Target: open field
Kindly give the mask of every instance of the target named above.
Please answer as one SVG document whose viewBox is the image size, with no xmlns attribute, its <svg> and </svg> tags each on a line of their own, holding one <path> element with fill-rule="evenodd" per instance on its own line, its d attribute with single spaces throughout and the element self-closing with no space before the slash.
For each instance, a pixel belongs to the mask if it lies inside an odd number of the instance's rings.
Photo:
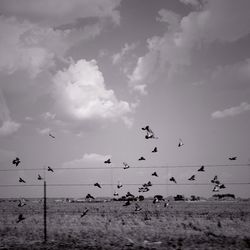
<svg viewBox="0 0 250 250">
<path fill-rule="evenodd" d="M 1 215 L 0 220 L 0 249 L 217 249 L 250 249 L 250 202 L 172 202 L 168 207 L 164 207 L 164 203 L 153 204 L 152 201 L 133 202 L 130 206 L 124 207 L 124 202 L 85 203 L 57 203 L 53 201 L 48 202 L 47 222 L 48 230 L 48 241 L 46 245 L 43 244 L 43 204 L 27 201 L 27 205 L 22 207 L 18 207 L 16 202 L 5 201 L 0 203 L 0 211 Z M 19 213 L 22 213 L 26 219 L 17 224 L 16 221 Z M 135 203 L 138 203 L 143 210 L 135 212 Z M 85 207 L 89 209 L 88 213 L 83 217 L 80 216 Z"/>
</svg>

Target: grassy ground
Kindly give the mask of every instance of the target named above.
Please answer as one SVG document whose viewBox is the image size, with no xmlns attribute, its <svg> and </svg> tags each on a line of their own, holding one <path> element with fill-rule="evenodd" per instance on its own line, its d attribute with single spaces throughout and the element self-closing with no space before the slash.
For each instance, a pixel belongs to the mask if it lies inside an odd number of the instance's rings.
<svg viewBox="0 0 250 250">
<path fill-rule="evenodd" d="M 27 202 L 27 205 L 21 208 L 17 206 L 17 202 L 11 202 L 8 201 L 0 203 L 0 210 L 1 214 L 0 223 L 0 249 L 193 249 L 250 249 L 250 202 L 172 202 L 169 207 L 164 207 L 164 203 L 153 204 L 152 201 L 136 202 L 142 207 L 141 211 L 135 212 L 135 201 L 129 207 L 124 207 L 122 202 L 90 203 L 59 203 L 51 202 L 48 204 L 47 223 L 48 239 L 47 244 L 43 244 L 43 205 L 40 203 Z M 16 221 L 19 213 L 23 213 L 25 220 L 17 224 Z M 81 213 L 86 208 L 90 209 L 86 216 L 81 218 Z"/>
</svg>

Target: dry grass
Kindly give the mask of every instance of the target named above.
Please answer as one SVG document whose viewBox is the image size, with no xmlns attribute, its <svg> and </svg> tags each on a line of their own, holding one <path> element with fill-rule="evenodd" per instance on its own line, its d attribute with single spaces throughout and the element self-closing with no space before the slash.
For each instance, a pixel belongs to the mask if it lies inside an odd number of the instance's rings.
<svg viewBox="0 0 250 250">
<path fill-rule="evenodd" d="M 250 207 L 248 202 L 173 202 L 171 206 L 166 208 L 161 204 L 154 204 L 151 202 L 145 201 L 139 203 L 143 209 L 138 212 L 134 212 L 135 204 L 124 208 L 122 202 L 93 203 L 58 203 L 50 202 L 48 205 L 48 241 L 46 245 L 42 244 L 43 236 L 43 204 L 30 202 L 22 208 L 17 207 L 17 203 L 11 202 L 1 202 L 0 205 L 1 216 L 0 221 L 0 232 L 1 238 L 0 245 L 0 249 L 120 249 L 250 249 Z M 17 215 L 21 212 L 27 218 L 20 223 L 16 224 Z M 88 214 L 82 218 L 79 216 L 86 206 L 89 210 Z"/>
</svg>

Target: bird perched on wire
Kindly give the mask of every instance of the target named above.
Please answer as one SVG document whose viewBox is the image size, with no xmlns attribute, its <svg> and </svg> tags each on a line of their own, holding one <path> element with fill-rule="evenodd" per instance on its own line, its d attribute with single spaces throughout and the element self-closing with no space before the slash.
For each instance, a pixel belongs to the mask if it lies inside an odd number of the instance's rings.
<svg viewBox="0 0 250 250">
<path fill-rule="evenodd" d="M 153 172 L 152 175 L 153 176 L 154 176 L 158 177 L 157 172 Z"/>
<path fill-rule="evenodd" d="M 140 161 L 145 160 L 146 160 L 142 155 L 138 160 Z"/>
<path fill-rule="evenodd" d="M 20 160 L 17 156 L 16 159 L 15 158 L 12 162 L 13 165 L 16 165 L 16 168 L 20 163 L 21 161 Z"/>
<path fill-rule="evenodd" d="M 24 181 L 20 176 L 19 178 L 19 182 L 22 183 L 26 183 L 25 179 Z"/>
<path fill-rule="evenodd" d="M 19 202 L 18 207 L 22 207 L 26 205 L 26 204 L 24 199 L 20 199 Z"/>
<path fill-rule="evenodd" d="M 55 172 L 54 171 L 49 165 L 47 170 L 51 172 Z"/>
<path fill-rule="evenodd" d="M 111 164 L 111 159 L 110 158 L 106 160 L 103 162 L 106 164 Z"/>
<path fill-rule="evenodd" d="M 42 180 L 43 179 L 39 173 L 37 179 L 40 180 Z"/>
<path fill-rule="evenodd" d="M 87 207 L 82 213 L 81 216 L 81 218 L 85 216 L 89 210 Z"/>
<path fill-rule="evenodd" d="M 25 219 L 25 217 L 23 217 L 23 214 L 19 214 L 18 218 L 16 222 L 17 223 L 18 223 Z"/>
<path fill-rule="evenodd" d="M 237 159 L 237 157 L 229 157 L 228 159 L 232 161 Z"/>
<path fill-rule="evenodd" d="M 124 168 L 124 169 L 128 169 L 130 166 L 125 162 L 123 162 Z"/>
<path fill-rule="evenodd" d="M 204 172 L 205 171 L 204 166 L 203 164 L 197 171 Z"/>
<path fill-rule="evenodd" d="M 101 188 L 101 186 L 98 182 L 93 185 L 99 188 Z"/>
<path fill-rule="evenodd" d="M 152 154 L 153 153 L 159 152 L 158 151 L 157 147 L 153 147 L 155 148 L 152 150 Z"/>
<path fill-rule="evenodd" d="M 195 175 L 193 175 L 187 180 L 194 181 L 195 179 Z"/>
<path fill-rule="evenodd" d="M 181 140 L 183 139 L 179 139 L 178 147 L 180 147 L 184 145 L 183 141 Z"/>
<path fill-rule="evenodd" d="M 169 180 L 175 183 L 177 183 L 174 177 L 171 177 Z"/>
<path fill-rule="evenodd" d="M 49 132 L 49 136 L 54 139 L 55 139 L 55 136 L 50 133 Z"/>
</svg>

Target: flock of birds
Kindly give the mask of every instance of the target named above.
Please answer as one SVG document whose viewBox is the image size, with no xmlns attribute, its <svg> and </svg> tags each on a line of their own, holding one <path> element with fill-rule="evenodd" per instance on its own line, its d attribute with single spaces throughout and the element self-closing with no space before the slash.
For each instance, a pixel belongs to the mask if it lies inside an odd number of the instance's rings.
<svg viewBox="0 0 250 250">
<path fill-rule="evenodd" d="M 214 185 L 212 192 L 217 192 L 221 189 L 226 188 L 224 184 L 219 180 L 216 174 L 211 181 Z M 140 129 L 146 132 L 145 139 L 157 139 L 160 137 L 155 136 L 155 134 L 148 125 Z M 146 192 L 150 191 L 150 187 L 152 187 L 151 180 L 146 183 L 142 184 L 142 186 L 138 188 L 138 192 Z M 125 197 L 126 197 L 126 202 L 122 206 L 127 206 L 131 205 L 131 201 L 136 197 L 128 191 Z M 161 195 L 155 195 L 154 198 L 153 203 L 156 203 L 162 200 L 165 201 Z M 21 162 L 20 160 L 17 156 L 11 163 L 17 167 Z M 25 200 L 20 198 L 19 202 L 18 207 L 22 207 L 26 205 Z M 18 223 L 24 220 L 26 218 L 20 213 L 16 222 Z M 85 196 L 86 200 L 91 200 L 95 199 L 90 193 Z M 135 211 L 141 211 L 142 209 L 137 202 L 135 205 Z M 123 161 L 123 169 L 127 169 L 130 168 L 129 164 Z M 195 181 L 196 175 L 194 174 L 188 178 L 188 181 Z M 168 181 L 178 184 L 174 176 L 173 175 Z M 205 172 L 205 166 L 203 165 L 196 171 L 201 172 Z M 81 217 L 85 216 L 89 210 L 88 207 L 82 212 Z M 179 139 L 178 147 L 184 146 L 183 140 Z M 122 183 L 119 181 L 116 187 L 119 189 L 123 187 Z M 93 185 L 98 188 L 102 188 L 101 184 L 97 182 Z M 55 172 L 49 165 L 46 170 L 49 172 Z M 155 177 L 160 177 L 155 170 L 151 175 Z M 235 156 L 227 158 L 232 161 L 236 160 L 238 158 Z M 111 164 L 111 160 L 110 158 L 104 161 L 105 164 Z M 27 183 L 23 178 L 19 177 L 19 182 L 22 183 Z M 145 157 L 141 156 L 137 161 L 146 161 Z M 157 153 L 159 148 L 156 147 L 150 152 Z M 37 180 L 43 180 L 42 176 L 38 173 Z M 53 134 L 49 133 L 49 137 L 54 139 L 56 138 Z M 113 195 L 116 197 L 120 195 L 116 190 Z M 165 202 L 164 207 L 166 207 L 170 204 Z"/>
</svg>

